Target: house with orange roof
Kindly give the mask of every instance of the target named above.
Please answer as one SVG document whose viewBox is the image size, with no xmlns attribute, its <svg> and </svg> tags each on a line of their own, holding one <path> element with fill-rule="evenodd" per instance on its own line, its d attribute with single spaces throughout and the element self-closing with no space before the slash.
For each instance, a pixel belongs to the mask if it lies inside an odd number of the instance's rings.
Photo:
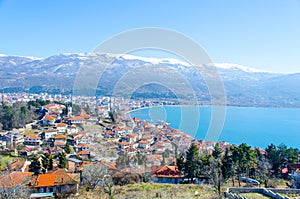
<svg viewBox="0 0 300 199">
<path fill-rule="evenodd" d="M 153 145 L 155 141 L 154 140 L 154 136 L 150 133 L 144 133 L 141 138 L 141 140 L 147 140 L 150 142 L 150 146 L 152 143 Z"/>
<path fill-rule="evenodd" d="M 132 143 L 137 141 L 137 138 L 134 134 L 130 133 L 132 134 L 128 134 L 127 137 L 129 138 L 129 142 L 131 142 Z"/>
<path fill-rule="evenodd" d="M 180 171 L 177 166 L 164 166 L 154 171 L 153 176 L 157 179 L 153 180 L 158 183 L 164 183 L 179 184 L 181 181 L 182 176 Z"/>
<path fill-rule="evenodd" d="M 47 126 L 54 125 L 55 121 L 55 118 L 49 115 L 45 115 L 43 119 L 42 120 L 42 125 Z"/>
<path fill-rule="evenodd" d="M 136 142 L 137 141 L 137 137 L 133 134 L 128 134 L 128 135 L 121 137 L 121 141 L 126 142 L 128 142 L 132 144 Z"/>
<path fill-rule="evenodd" d="M 81 151 L 77 152 L 77 155 L 81 157 L 83 159 L 90 159 L 90 151 L 82 150 L 84 151 Z"/>
<path fill-rule="evenodd" d="M 75 151 L 89 151 L 90 149 L 90 145 L 81 143 L 79 144 L 77 144 L 74 148 Z"/>
<path fill-rule="evenodd" d="M 65 133 L 67 129 L 68 125 L 65 123 L 57 123 L 56 126 L 57 131 L 61 133 Z"/>
<path fill-rule="evenodd" d="M 61 104 L 56 104 L 50 103 L 52 104 L 48 104 L 42 107 L 44 109 L 48 110 L 48 113 L 53 114 L 61 114 L 63 109 L 67 108 L 63 105 Z"/>
<path fill-rule="evenodd" d="M 167 139 L 167 138 L 162 135 L 158 135 L 156 136 L 155 137 L 155 141 L 163 141 Z"/>
<path fill-rule="evenodd" d="M 126 154 L 130 156 L 132 155 L 136 155 L 136 150 L 132 148 L 129 147 L 127 148 L 119 150 L 121 151 L 117 154 L 121 155 L 125 155 Z"/>
<path fill-rule="evenodd" d="M 113 131 L 117 133 L 118 136 L 122 136 L 126 134 L 126 131 L 122 128 L 118 127 L 114 127 L 116 128 L 113 128 Z"/>
<path fill-rule="evenodd" d="M 34 176 L 31 181 L 31 186 L 35 191 L 37 193 L 78 193 L 78 191 L 80 180 L 79 175 L 81 174 L 72 174 L 65 172 L 67 171 L 60 170 L 57 172 L 42 174 L 37 175 L 39 176 Z"/>
<path fill-rule="evenodd" d="M 40 144 L 40 140 L 39 136 L 35 135 L 28 135 L 26 136 L 25 136 L 23 144 L 27 146 L 39 146 Z"/>
<path fill-rule="evenodd" d="M 109 130 L 110 131 L 106 131 L 104 134 L 104 137 L 109 138 L 116 138 L 118 136 L 116 132 Z"/>
<path fill-rule="evenodd" d="M 83 116 L 77 116 L 69 118 L 68 119 L 69 124 L 84 124 L 85 122 L 85 117 Z"/>
<path fill-rule="evenodd" d="M 66 144 L 66 142 L 58 141 L 54 141 L 53 144 L 54 147 L 57 147 L 64 148 Z"/>
<path fill-rule="evenodd" d="M 3 188 L 14 188 L 19 185 L 21 185 L 22 181 L 23 183 L 25 179 L 33 175 L 33 172 L 28 172 L 14 171 L 9 174 L 4 175 L 0 176 L 0 187 Z"/>
<path fill-rule="evenodd" d="M 67 136 L 66 135 L 62 135 L 58 134 L 60 135 L 55 135 L 54 138 L 55 141 L 58 141 L 66 143 Z"/>
<path fill-rule="evenodd" d="M 130 143 L 128 142 L 119 142 L 118 144 L 118 148 L 121 149 L 125 149 L 130 147 Z"/>
<path fill-rule="evenodd" d="M 99 106 L 96 108 L 96 112 L 98 116 L 107 117 L 109 116 L 108 111 L 109 110 L 105 107 L 103 106 Z"/>
<path fill-rule="evenodd" d="M 10 173 L 3 175 L 0 176 L 0 188 L 1 192 L 5 192 L 10 195 L 8 196 L 13 196 L 17 190 L 21 189 L 19 188 L 27 189 L 26 186 L 30 179 L 33 174 L 33 172 L 28 172 L 14 171 Z"/>
<path fill-rule="evenodd" d="M 140 144 L 138 144 L 138 148 L 144 149 L 148 149 L 150 146 L 150 141 L 149 141 L 145 139 L 142 140 L 141 139 L 138 143 Z"/>
</svg>

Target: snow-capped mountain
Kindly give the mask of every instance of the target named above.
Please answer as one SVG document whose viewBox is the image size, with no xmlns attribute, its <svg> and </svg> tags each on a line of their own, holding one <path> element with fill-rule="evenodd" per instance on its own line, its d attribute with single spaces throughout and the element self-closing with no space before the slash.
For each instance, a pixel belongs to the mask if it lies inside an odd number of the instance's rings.
<svg viewBox="0 0 300 199">
<path fill-rule="evenodd" d="M 143 79 L 149 79 L 158 77 L 167 83 L 174 82 L 174 86 L 185 96 L 183 80 L 189 83 L 201 101 L 209 102 L 210 96 L 203 76 L 207 75 L 205 71 L 211 71 L 214 66 L 217 72 L 207 74 L 212 78 L 216 78 L 219 74 L 224 85 L 227 96 L 227 100 L 228 104 L 237 105 L 264 105 L 285 106 L 300 106 L 300 90 L 297 86 L 297 83 L 300 78 L 300 74 L 282 74 L 259 70 L 236 64 L 226 63 L 216 63 L 198 66 L 197 70 L 188 63 L 171 58 L 148 58 L 131 55 L 116 55 L 104 53 L 64 53 L 45 58 L 41 58 L 17 56 L 0 55 L 0 85 L 6 91 L 21 91 L 38 92 L 42 91 L 55 92 L 68 92 L 72 91 L 75 79 L 79 75 L 85 71 L 80 69 L 85 67 L 91 70 L 95 70 L 95 74 L 101 70 L 98 85 L 97 93 L 105 95 L 111 93 L 117 83 L 129 73 L 137 75 Z M 167 88 L 151 85 L 147 85 L 138 90 L 139 96 L 171 97 L 171 91 Z M 177 79 L 177 73 L 181 74 L 182 80 Z M 90 77 L 86 76 L 83 82 L 88 81 Z"/>
</svg>

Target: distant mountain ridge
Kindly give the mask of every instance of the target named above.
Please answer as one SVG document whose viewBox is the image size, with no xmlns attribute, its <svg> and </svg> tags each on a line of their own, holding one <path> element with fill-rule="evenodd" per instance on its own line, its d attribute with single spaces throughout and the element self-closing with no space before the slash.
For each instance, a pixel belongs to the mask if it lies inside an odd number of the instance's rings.
<svg viewBox="0 0 300 199">
<path fill-rule="evenodd" d="M 106 68 L 99 81 L 97 89 L 97 94 L 106 95 L 112 94 L 112 91 L 117 82 L 127 73 L 138 68 L 154 65 L 158 65 L 162 66 L 155 73 L 166 74 L 170 74 L 170 68 L 180 72 L 183 76 L 191 85 L 198 98 L 199 103 L 209 104 L 210 100 L 210 95 L 207 87 L 202 77 L 198 75 L 197 71 L 187 63 L 171 58 L 165 59 L 151 58 L 147 58 L 130 55 L 115 55 L 104 53 L 66 53 L 43 58 L 0 55 L 0 88 L 5 92 L 17 92 L 21 91 L 32 92 L 68 93 L 72 92 L 75 79 L 80 68 L 85 65 L 90 65 L 96 67 L 104 65 L 110 62 L 110 67 Z M 284 74 L 258 70 L 236 64 L 224 63 L 214 63 L 213 65 L 217 68 L 225 88 L 227 99 L 227 104 L 231 105 L 248 106 L 267 106 L 290 107 L 300 107 L 300 88 L 297 86 L 300 81 L 300 74 Z M 148 85 L 142 87 L 135 92 L 135 97 L 153 97 L 165 98 L 174 97 L 171 91 L 159 85 Z M 184 97 L 185 93 L 184 89 L 176 80 L 172 79 L 173 75 L 166 75 L 166 81 L 173 81 L 177 88 L 181 91 Z M 210 63 L 201 67 L 210 67 Z"/>
</svg>

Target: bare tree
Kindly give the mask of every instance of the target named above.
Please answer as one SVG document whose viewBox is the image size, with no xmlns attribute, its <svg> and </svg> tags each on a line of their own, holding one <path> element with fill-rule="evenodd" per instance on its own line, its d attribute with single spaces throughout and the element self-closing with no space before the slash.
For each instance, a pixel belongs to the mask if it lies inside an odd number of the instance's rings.
<svg viewBox="0 0 300 199">
<path fill-rule="evenodd" d="M 94 164 L 88 164 L 90 165 L 85 165 L 82 172 L 82 180 L 83 184 L 88 185 L 93 191 L 97 185 L 99 185 L 103 184 L 103 180 L 105 176 L 106 174 L 107 176 L 107 169 L 106 165 Z"/>
<path fill-rule="evenodd" d="M 221 159 L 219 158 L 211 158 L 209 161 L 209 163 L 205 168 L 204 170 L 206 171 L 205 174 L 209 181 L 212 185 L 219 195 L 220 197 L 221 193 L 221 189 L 225 181 L 223 177 L 221 166 Z"/>
<path fill-rule="evenodd" d="M 272 166 L 269 160 L 265 158 L 266 157 L 262 155 L 257 158 L 257 168 L 255 170 L 255 177 L 256 177 L 261 181 L 262 181 L 267 189 L 268 186 L 268 182 L 271 176 L 272 172 Z"/>
<path fill-rule="evenodd" d="M 103 188 L 104 192 L 108 194 L 109 199 L 114 199 L 114 192 L 113 188 L 114 186 L 112 178 L 110 175 L 106 175 L 105 177 L 104 175 L 103 184 Z"/>
<path fill-rule="evenodd" d="M 106 165 L 98 164 L 92 164 L 88 165 L 85 165 L 82 172 L 82 182 L 87 185 L 94 191 L 97 186 L 101 186 L 102 190 L 106 193 L 107 193 L 110 199 L 113 199 L 113 187 L 114 185 L 111 176 L 108 172 L 107 167 Z"/>
</svg>

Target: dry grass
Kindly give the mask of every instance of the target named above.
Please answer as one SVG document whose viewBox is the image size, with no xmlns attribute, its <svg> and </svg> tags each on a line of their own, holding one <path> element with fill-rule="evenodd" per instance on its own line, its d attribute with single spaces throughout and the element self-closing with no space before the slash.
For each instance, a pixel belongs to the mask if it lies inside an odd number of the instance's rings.
<svg viewBox="0 0 300 199">
<path fill-rule="evenodd" d="M 25 129 L 22 131 L 20 131 L 20 134 L 25 135 L 34 135 L 36 131 L 37 132 L 41 132 L 39 130 L 29 129 Z"/>
<path fill-rule="evenodd" d="M 210 186 L 206 185 L 199 185 L 181 184 L 175 185 L 167 184 L 145 183 L 138 184 L 132 184 L 124 186 L 116 186 L 114 189 L 114 199 L 143 199 L 158 198 L 173 199 L 171 198 L 178 199 L 178 198 L 185 199 L 195 198 L 204 199 L 211 199 L 218 198 L 218 195 L 214 192 Z M 98 191 L 91 192 L 91 191 L 87 192 L 83 189 L 81 189 L 79 196 L 73 196 L 68 198 L 87 199 L 108 199 L 108 197 L 105 193 Z"/>
<path fill-rule="evenodd" d="M 94 124 L 88 124 L 90 125 L 85 125 L 84 128 L 85 131 L 93 131 L 91 130 L 101 131 L 102 129 L 102 127 L 98 125 Z"/>
</svg>

